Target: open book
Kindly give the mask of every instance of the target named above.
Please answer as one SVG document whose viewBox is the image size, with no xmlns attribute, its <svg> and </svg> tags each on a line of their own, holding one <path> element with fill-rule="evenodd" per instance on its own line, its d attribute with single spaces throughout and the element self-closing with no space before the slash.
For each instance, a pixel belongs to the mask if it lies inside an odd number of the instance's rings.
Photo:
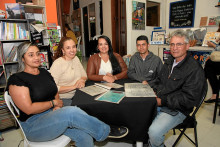
<svg viewBox="0 0 220 147">
<path fill-rule="evenodd" d="M 82 91 L 92 96 L 94 96 L 105 92 L 111 89 L 112 88 L 120 88 L 124 86 L 114 83 L 96 83 L 93 85 L 89 86 L 79 89 Z"/>
<path fill-rule="evenodd" d="M 211 41 L 215 43 L 215 44 L 219 44 L 216 42 L 216 39 L 220 38 L 220 32 L 207 32 L 204 38 L 202 46 L 208 46 L 207 43 L 209 41 Z"/>
<path fill-rule="evenodd" d="M 125 97 L 125 93 L 122 91 L 118 91 L 110 90 L 102 94 L 95 98 L 95 100 L 102 101 L 104 101 L 114 103 L 119 104 L 120 101 Z"/>
<path fill-rule="evenodd" d="M 156 97 L 156 96 L 153 90 L 149 85 L 150 84 L 145 85 L 141 83 L 125 83 L 125 93 L 126 97 Z"/>
<path fill-rule="evenodd" d="M 123 87 L 122 85 L 114 83 L 109 83 L 105 82 L 107 83 L 95 83 L 95 85 L 108 89 L 110 89 L 114 88 L 115 89 Z"/>
</svg>

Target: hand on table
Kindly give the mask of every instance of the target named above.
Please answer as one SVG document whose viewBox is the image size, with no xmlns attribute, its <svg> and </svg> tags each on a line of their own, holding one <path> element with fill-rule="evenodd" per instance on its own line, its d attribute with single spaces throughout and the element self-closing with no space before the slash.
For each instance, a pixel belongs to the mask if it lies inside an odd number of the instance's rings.
<svg viewBox="0 0 220 147">
<path fill-rule="evenodd" d="M 79 79 L 76 83 L 76 85 L 75 83 L 76 88 L 84 88 L 85 86 L 85 80 L 81 79 Z"/>
<path fill-rule="evenodd" d="M 115 80 L 114 76 L 109 76 L 105 75 L 103 78 L 104 81 L 111 83 L 113 83 Z"/>
<path fill-rule="evenodd" d="M 143 83 L 141 84 L 147 85 L 148 83 L 146 80 L 141 82 Z"/>
</svg>

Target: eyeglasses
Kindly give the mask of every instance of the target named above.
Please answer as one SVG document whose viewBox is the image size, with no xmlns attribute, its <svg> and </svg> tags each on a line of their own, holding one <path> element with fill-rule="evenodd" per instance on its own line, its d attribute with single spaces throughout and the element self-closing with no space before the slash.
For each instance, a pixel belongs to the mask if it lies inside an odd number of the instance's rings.
<svg viewBox="0 0 220 147">
<path fill-rule="evenodd" d="M 175 44 L 177 48 L 180 48 L 185 44 L 187 43 L 178 43 L 174 44 L 176 43 L 171 43 L 170 46 L 172 48 L 176 47 L 175 46 Z"/>
</svg>

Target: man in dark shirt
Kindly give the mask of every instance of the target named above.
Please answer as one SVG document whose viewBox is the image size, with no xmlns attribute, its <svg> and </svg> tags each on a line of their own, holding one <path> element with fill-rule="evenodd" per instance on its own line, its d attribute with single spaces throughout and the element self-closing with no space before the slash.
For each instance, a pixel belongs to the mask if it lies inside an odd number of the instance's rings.
<svg viewBox="0 0 220 147">
<path fill-rule="evenodd" d="M 135 53 L 131 58 L 129 65 L 127 74 L 130 79 L 138 81 L 144 84 L 148 84 L 151 86 L 153 86 L 156 79 L 163 65 L 161 59 L 148 50 L 149 44 L 147 36 L 142 35 L 137 38 L 136 43 L 137 48 L 138 52 Z"/>
<path fill-rule="evenodd" d="M 194 107 L 201 99 L 203 85 L 206 79 L 205 78 L 203 69 L 199 63 L 193 58 L 187 52 L 189 48 L 189 38 L 182 30 L 178 30 L 173 32 L 171 36 L 170 47 L 171 55 L 165 62 L 162 68 L 158 78 L 155 86 L 153 87 L 157 97 L 156 98 L 158 106 L 158 113 L 151 125 L 148 132 L 149 136 L 150 145 L 153 147 L 164 147 L 164 142 L 165 134 L 171 129 L 178 125 L 178 124 L 182 123 L 186 116 L 192 112 Z"/>
</svg>

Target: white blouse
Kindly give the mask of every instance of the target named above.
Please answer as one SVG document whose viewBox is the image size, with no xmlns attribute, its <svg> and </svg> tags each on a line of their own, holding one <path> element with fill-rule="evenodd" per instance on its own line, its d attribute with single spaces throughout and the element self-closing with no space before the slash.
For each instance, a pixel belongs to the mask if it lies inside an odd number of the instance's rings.
<svg viewBox="0 0 220 147">
<path fill-rule="evenodd" d="M 110 60 L 109 60 L 106 62 L 104 62 L 101 58 L 101 63 L 99 71 L 99 75 L 106 75 L 108 73 L 112 74 L 113 73 L 112 68 L 112 66 Z"/>
</svg>

